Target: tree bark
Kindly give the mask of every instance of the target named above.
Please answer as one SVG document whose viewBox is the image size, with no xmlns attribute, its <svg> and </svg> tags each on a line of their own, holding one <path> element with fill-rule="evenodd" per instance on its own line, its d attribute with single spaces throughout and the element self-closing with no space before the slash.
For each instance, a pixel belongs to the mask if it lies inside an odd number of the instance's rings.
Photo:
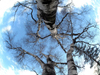
<svg viewBox="0 0 100 75">
<path fill-rule="evenodd" d="M 43 72 L 42 75 L 56 75 L 54 67 L 55 66 L 52 60 L 48 57 L 47 60 L 47 64 L 44 64 Z"/>
<path fill-rule="evenodd" d="M 57 8 L 59 1 L 60 0 L 37 0 L 37 7 L 38 13 L 37 11 L 38 15 L 37 13 L 38 18 L 40 18 L 44 20 L 44 22 L 49 30 L 50 30 L 51 34 L 57 34 L 57 29 L 55 24 L 56 16 Z"/>
<path fill-rule="evenodd" d="M 67 53 L 67 59 L 68 71 L 68 75 L 78 75 L 77 72 L 77 71 L 73 58 L 72 53 L 74 50 L 74 46 L 73 48 L 74 44 L 71 44 L 69 51 Z"/>
<path fill-rule="evenodd" d="M 47 64 L 46 64 L 37 56 L 28 52 L 24 50 L 25 53 L 30 55 L 34 57 L 40 64 L 43 70 L 42 75 L 56 75 L 54 67 L 55 66 L 52 60 L 48 57 L 47 60 Z"/>
</svg>

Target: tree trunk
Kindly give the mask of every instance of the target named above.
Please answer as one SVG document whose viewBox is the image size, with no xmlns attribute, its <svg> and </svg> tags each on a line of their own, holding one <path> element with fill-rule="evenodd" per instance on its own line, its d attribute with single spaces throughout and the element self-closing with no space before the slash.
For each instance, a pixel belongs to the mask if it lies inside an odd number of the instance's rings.
<svg viewBox="0 0 100 75">
<path fill-rule="evenodd" d="M 38 18 L 40 18 L 44 20 L 44 22 L 49 30 L 50 30 L 51 34 L 54 33 L 55 34 L 56 33 L 57 35 L 57 29 L 55 24 L 56 16 L 57 7 L 59 2 L 59 0 L 37 0 L 37 5 L 38 13 L 37 11 L 38 15 L 37 13 Z"/>
<path fill-rule="evenodd" d="M 42 61 L 39 57 L 24 50 L 25 53 L 30 55 L 34 57 L 40 64 L 43 70 L 42 75 L 56 75 L 54 67 L 54 64 L 52 60 L 48 57 L 47 60 L 47 64 Z"/>
<path fill-rule="evenodd" d="M 77 71 L 73 58 L 72 53 L 74 50 L 74 46 L 73 48 L 74 44 L 71 44 L 69 51 L 67 53 L 67 59 L 68 71 L 68 75 L 78 75 L 77 72 Z"/>
<path fill-rule="evenodd" d="M 42 75 L 56 75 L 54 67 L 55 66 L 53 62 L 50 58 L 49 56 L 47 59 L 47 64 L 44 64 L 43 71 Z"/>
<path fill-rule="evenodd" d="M 55 72 L 53 64 L 44 64 L 43 72 L 42 75 L 56 75 Z"/>
</svg>

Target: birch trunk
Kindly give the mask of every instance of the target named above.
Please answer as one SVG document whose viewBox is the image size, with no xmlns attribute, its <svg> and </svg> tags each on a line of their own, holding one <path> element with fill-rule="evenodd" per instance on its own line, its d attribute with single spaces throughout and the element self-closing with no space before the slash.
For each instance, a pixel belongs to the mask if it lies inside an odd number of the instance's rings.
<svg viewBox="0 0 100 75">
<path fill-rule="evenodd" d="M 47 58 L 47 64 L 44 65 L 43 71 L 42 75 L 56 75 L 54 67 L 54 64 L 50 58 Z"/>
<path fill-rule="evenodd" d="M 73 58 L 72 53 L 74 50 L 73 46 L 75 45 L 73 44 L 71 44 L 69 51 L 67 53 L 67 59 L 68 71 L 68 75 L 78 75 L 77 72 L 77 71 Z"/>
<path fill-rule="evenodd" d="M 57 34 L 57 29 L 55 23 L 56 17 L 56 13 L 59 0 L 37 0 L 37 7 L 38 11 L 37 14 L 38 18 L 40 18 L 44 20 L 44 22 L 49 30 L 50 30 L 51 34 Z"/>
<path fill-rule="evenodd" d="M 53 62 L 52 61 L 48 56 L 47 61 L 47 63 L 45 63 L 37 56 L 28 52 L 24 50 L 25 53 L 30 55 L 34 57 L 40 64 L 43 70 L 42 75 L 56 75 Z"/>
</svg>

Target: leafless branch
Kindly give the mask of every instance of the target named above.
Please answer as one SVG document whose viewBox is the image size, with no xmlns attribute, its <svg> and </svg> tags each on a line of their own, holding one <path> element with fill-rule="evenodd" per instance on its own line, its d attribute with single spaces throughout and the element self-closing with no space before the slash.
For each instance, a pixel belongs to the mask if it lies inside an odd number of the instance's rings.
<svg viewBox="0 0 100 75">
<path fill-rule="evenodd" d="M 84 66 L 80 67 L 82 66 L 74 65 L 78 68 L 84 68 Z"/>
<path fill-rule="evenodd" d="M 32 8 L 22 4 L 23 3 L 17 2 L 20 4 L 13 6 L 18 8 L 16 9 L 15 13 L 16 13 L 20 5 L 21 6 L 25 7 L 31 10 L 31 17 L 35 22 L 36 24 L 37 22 L 33 17 L 33 9 Z"/>
<path fill-rule="evenodd" d="M 28 52 L 20 47 L 12 47 L 12 49 L 17 50 L 18 50 L 22 53 L 20 54 L 22 57 L 22 54 L 27 54 L 32 56 L 40 63 L 42 68 L 44 67 L 42 66 L 44 63 L 39 57 L 29 52 Z"/>
<path fill-rule="evenodd" d="M 87 23 L 89 24 L 85 27 L 81 33 L 78 33 L 78 35 L 75 39 L 75 40 L 79 38 L 83 33 L 87 32 L 90 28 L 95 27 L 97 26 L 95 25 L 91 25 L 91 23 Z"/>
<path fill-rule="evenodd" d="M 51 34 L 47 35 L 48 36 L 42 37 L 39 36 L 35 33 L 32 33 L 27 35 L 30 35 L 35 36 L 41 39 L 44 39 L 50 36 L 51 36 Z"/>
<path fill-rule="evenodd" d="M 65 49 L 62 45 L 58 39 L 59 38 L 54 38 L 56 39 L 58 43 L 61 47 L 65 53 L 67 53 Z"/>
<path fill-rule="evenodd" d="M 57 6 L 61 8 L 66 8 L 67 7 L 68 8 L 72 3 L 72 2 L 64 6 Z"/>
<path fill-rule="evenodd" d="M 81 42 L 79 43 L 83 43 L 94 46 L 96 45 L 100 46 L 100 44 L 90 44 L 89 42 L 81 41 L 76 41 L 76 43 Z"/>
<path fill-rule="evenodd" d="M 60 25 L 67 16 L 69 13 L 65 13 L 67 14 L 62 18 L 61 22 L 57 25 L 57 27 L 58 29 Z"/>
<path fill-rule="evenodd" d="M 41 26 L 41 18 L 39 18 L 39 19 L 38 23 L 39 21 L 38 25 L 37 36 L 40 37 L 39 33 Z"/>
<path fill-rule="evenodd" d="M 90 55 L 88 55 L 88 53 L 83 50 L 81 50 L 77 47 L 75 45 L 75 48 L 87 55 L 90 59 L 94 60 L 99 66 L 100 64 L 100 63 Z"/>
<path fill-rule="evenodd" d="M 57 64 L 63 64 L 67 65 L 67 63 L 55 62 Z"/>
</svg>

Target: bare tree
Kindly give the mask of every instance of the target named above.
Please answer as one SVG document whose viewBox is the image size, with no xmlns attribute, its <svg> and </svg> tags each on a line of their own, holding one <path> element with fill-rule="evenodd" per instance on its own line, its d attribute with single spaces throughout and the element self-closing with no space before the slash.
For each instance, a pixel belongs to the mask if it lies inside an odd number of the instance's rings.
<svg viewBox="0 0 100 75">
<path fill-rule="evenodd" d="M 62 6 L 58 5 L 60 4 L 59 0 L 33 0 L 31 1 L 19 2 L 13 7 L 16 8 L 15 12 L 15 16 L 16 14 L 20 8 L 20 7 L 24 10 L 29 10 L 31 11 L 27 11 L 26 14 L 31 16 L 31 20 L 27 20 L 26 25 L 26 34 L 23 38 L 24 43 L 20 43 L 23 45 L 18 45 L 19 43 L 15 45 L 14 42 L 14 38 L 11 36 L 9 36 L 13 33 L 6 33 L 7 37 L 5 40 L 5 41 L 7 44 L 6 48 L 11 49 L 15 51 L 17 59 L 21 60 L 29 57 L 28 55 L 32 56 L 36 59 L 33 60 L 39 61 L 37 62 L 41 65 L 42 71 L 43 69 L 42 75 L 56 75 L 56 73 L 54 67 L 57 67 L 60 71 L 60 73 L 67 74 L 67 73 L 63 73 L 62 70 L 65 71 L 67 71 L 61 67 L 60 67 L 56 64 L 66 64 L 67 68 L 68 69 L 68 75 L 78 75 L 77 69 L 79 68 L 80 70 L 81 66 L 76 64 L 74 59 L 76 55 L 77 56 L 84 56 L 85 62 L 85 63 L 90 62 L 92 68 L 93 64 L 93 62 L 96 62 L 99 66 L 100 64 L 96 59 L 98 58 L 99 52 L 100 48 L 99 50 L 100 45 L 98 44 L 93 44 L 90 42 L 95 36 L 94 30 L 95 32 L 98 28 L 96 23 L 91 22 L 85 18 L 88 13 L 89 10 L 84 8 L 83 9 L 82 11 L 77 12 L 73 10 L 73 8 L 72 3 Z M 67 56 L 63 58 L 67 58 L 66 62 L 61 62 L 63 61 L 58 62 L 58 61 L 61 57 L 61 56 L 62 55 L 58 54 L 58 50 L 56 50 L 58 47 L 61 48 L 60 51 L 63 55 Z M 59 7 L 63 8 L 63 9 L 59 15 L 63 16 L 62 19 L 57 19 L 60 18 L 62 17 L 57 16 L 57 7 Z M 34 18 L 34 13 L 33 13 L 36 8 L 37 12 L 37 18 Z M 46 51 L 46 47 L 49 46 L 53 46 L 53 49 L 51 50 L 48 48 Z M 44 63 L 43 60 L 43 59 L 47 59 L 46 62 L 48 63 Z M 50 42 L 52 43 L 48 45 L 47 43 L 51 43 Z M 49 58 L 52 56 L 53 56 L 53 58 Z M 56 19 L 56 16 L 57 17 L 59 18 Z M 54 62 L 53 60 L 54 58 L 55 60 Z M 31 61 L 33 59 L 32 57 Z M 57 59 L 57 62 L 55 62 L 56 61 Z M 23 13 L 25 13 L 24 11 Z M 57 24 L 56 22 L 57 20 Z M 31 21 L 33 22 L 30 22 Z M 49 29 L 46 29 L 47 28 Z"/>
</svg>

